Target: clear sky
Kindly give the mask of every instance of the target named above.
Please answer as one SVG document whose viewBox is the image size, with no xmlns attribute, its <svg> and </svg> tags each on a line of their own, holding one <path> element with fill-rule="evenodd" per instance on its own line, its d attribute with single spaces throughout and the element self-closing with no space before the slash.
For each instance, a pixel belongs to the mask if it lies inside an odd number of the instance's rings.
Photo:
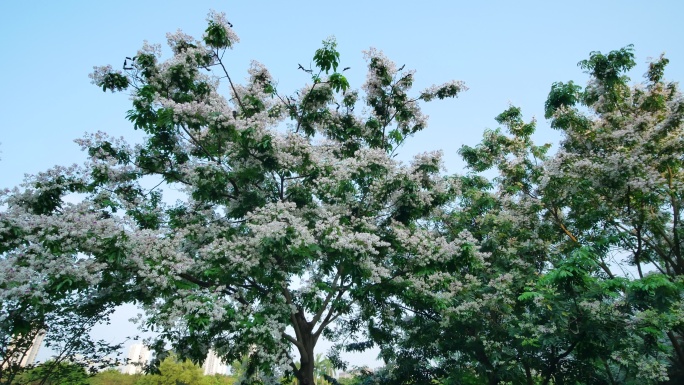
<svg viewBox="0 0 684 385">
<path fill-rule="evenodd" d="M 89 82 L 88 76 L 94 65 L 121 66 L 124 57 L 134 55 L 144 40 L 165 44 L 165 32 L 182 31 L 201 38 L 209 8 L 225 12 L 242 41 L 229 54 L 230 72 L 241 79 L 252 59 L 265 63 L 278 83 L 279 92 L 290 93 L 307 83 L 307 74 L 297 70 L 298 62 L 307 65 L 323 39 L 333 34 L 337 39 L 343 66 L 352 68 L 345 73 L 353 87 L 360 87 L 366 76 L 361 51 L 375 46 L 399 64 L 416 70 L 416 90 L 454 79 L 465 81 L 470 90 L 454 100 L 433 102 L 423 109 L 430 116 L 429 127 L 402 151 L 402 156 L 437 149 L 444 149 L 449 173 L 463 172 L 456 150 L 464 144 L 477 144 L 485 128 L 497 128 L 493 118 L 511 104 L 521 107 L 526 118 L 538 117 L 537 141 L 557 143 L 559 137 L 543 119 L 543 105 L 552 82 L 573 80 L 583 85 L 588 77 L 576 65 L 592 51 L 607 52 L 634 43 L 638 67 L 631 73 L 633 81 L 640 81 L 650 59 L 664 52 L 671 61 L 665 76 L 673 80 L 684 79 L 684 22 L 684 2 L 679 0 L 663 1 L 453 1 L 334 1 L 156 1 L 85 1 L 63 0 L 59 1 L 6 0 L 0 1 L 0 168 L 0 189 L 21 183 L 24 173 L 35 173 L 57 164 L 68 165 L 86 160 L 72 140 L 99 129 L 135 141 L 141 137 L 124 117 L 130 106 L 127 94 L 106 94 Z M 123 321 L 132 314 L 121 311 L 112 329 L 132 331 Z"/>
</svg>

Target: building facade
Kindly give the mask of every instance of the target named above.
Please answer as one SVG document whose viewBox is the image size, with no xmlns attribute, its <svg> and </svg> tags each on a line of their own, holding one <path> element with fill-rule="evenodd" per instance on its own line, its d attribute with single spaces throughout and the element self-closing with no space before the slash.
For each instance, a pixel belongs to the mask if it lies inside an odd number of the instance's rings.
<svg viewBox="0 0 684 385">
<path fill-rule="evenodd" d="M 23 357 L 19 365 L 23 367 L 29 366 L 34 364 L 39 351 L 46 334 L 46 330 L 40 330 L 33 339 L 31 347 L 29 349 Z"/>
<path fill-rule="evenodd" d="M 145 345 L 141 344 L 134 344 L 129 347 L 127 364 L 122 368 L 122 373 L 131 375 L 141 373 L 144 367 L 149 360 L 150 356 L 150 351 Z"/>
<path fill-rule="evenodd" d="M 203 366 L 205 376 L 206 375 L 212 375 L 219 374 L 223 375 L 227 374 L 227 365 L 223 362 L 221 360 L 216 354 L 213 350 L 209 350 L 208 354 Z"/>
<path fill-rule="evenodd" d="M 0 369 L 4 369 L 12 365 L 18 365 L 22 367 L 32 366 L 35 362 L 37 356 L 39 352 L 46 333 L 45 329 L 40 329 L 34 336 L 28 349 L 25 348 L 25 343 L 27 342 L 23 337 L 19 337 L 19 342 L 13 337 L 9 339 L 8 345 L 3 350 L 3 357 L 0 357 Z M 30 338 L 30 336 L 26 336 L 26 338 Z"/>
</svg>

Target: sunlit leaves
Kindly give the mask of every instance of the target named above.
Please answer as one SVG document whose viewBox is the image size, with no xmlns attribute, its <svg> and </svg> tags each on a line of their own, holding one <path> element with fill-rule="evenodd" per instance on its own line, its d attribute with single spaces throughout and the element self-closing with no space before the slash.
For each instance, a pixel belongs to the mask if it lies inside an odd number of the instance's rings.
<svg viewBox="0 0 684 385">
<path fill-rule="evenodd" d="M 214 48 L 226 48 L 230 47 L 232 43 L 228 38 L 226 30 L 223 26 L 212 21 L 210 21 L 208 26 L 205 32 L 204 40 L 207 45 Z"/>
<path fill-rule="evenodd" d="M 336 71 L 339 64 L 340 56 L 339 52 L 336 50 L 337 44 L 336 40 L 333 38 L 329 38 L 323 41 L 323 47 L 317 50 L 314 55 L 313 59 L 317 67 L 318 67 L 327 74 L 331 70 Z"/>
<path fill-rule="evenodd" d="M 558 82 L 553 83 L 545 104 L 545 118 L 550 119 L 559 108 L 576 106 L 580 99 L 580 92 L 582 88 L 570 81 L 568 83 Z"/>
<path fill-rule="evenodd" d="M 127 89 L 129 85 L 129 81 L 127 77 L 119 73 L 115 72 L 110 72 L 105 74 L 98 85 L 101 86 L 102 90 L 105 91 L 109 90 L 113 92 L 116 91 L 123 91 Z"/>
<path fill-rule="evenodd" d="M 350 87 L 349 83 L 345 77 L 342 74 L 338 73 L 334 73 L 332 74 L 331 74 L 328 80 L 330 83 L 331 88 L 337 92 L 341 91 L 345 91 Z"/>
</svg>

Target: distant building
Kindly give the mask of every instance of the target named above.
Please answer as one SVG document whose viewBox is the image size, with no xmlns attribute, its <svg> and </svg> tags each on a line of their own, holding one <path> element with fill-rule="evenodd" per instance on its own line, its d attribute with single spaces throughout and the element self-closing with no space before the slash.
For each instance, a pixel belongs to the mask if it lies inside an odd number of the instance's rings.
<svg viewBox="0 0 684 385">
<path fill-rule="evenodd" d="M 145 364 L 149 361 L 150 355 L 150 351 L 145 345 L 141 344 L 134 344 L 129 347 L 128 357 L 128 361 L 122 370 L 122 373 L 131 375 L 141 373 Z"/>
<path fill-rule="evenodd" d="M 35 362 L 36 357 L 39 351 L 46 333 L 45 329 L 40 329 L 33 338 L 28 349 L 24 350 L 22 338 L 19 338 L 20 342 L 18 347 L 15 337 L 9 338 L 9 343 L 6 350 L 7 356 L 0 357 L 0 371 L 12 365 L 18 365 L 21 367 L 32 366 Z"/>
<path fill-rule="evenodd" d="M 29 349 L 23 357 L 20 363 L 20 366 L 23 367 L 29 366 L 34 364 L 39 351 L 46 334 L 46 330 L 40 330 L 33 339 L 31 347 Z"/>
<path fill-rule="evenodd" d="M 0 357 L 0 369 L 18 364 L 20 367 L 24 367 L 33 365 L 46 333 L 45 330 L 41 329 L 37 333 L 33 338 L 30 347 L 25 351 L 22 346 L 24 342 L 22 337 L 19 338 L 20 342 L 18 347 L 15 337 L 10 338 L 6 352 L 8 355 L 4 357 Z"/>
<path fill-rule="evenodd" d="M 227 365 L 216 355 L 215 351 L 210 349 L 207 356 L 203 366 L 205 376 L 206 375 L 211 375 L 220 374 L 224 375 L 227 374 Z"/>
</svg>

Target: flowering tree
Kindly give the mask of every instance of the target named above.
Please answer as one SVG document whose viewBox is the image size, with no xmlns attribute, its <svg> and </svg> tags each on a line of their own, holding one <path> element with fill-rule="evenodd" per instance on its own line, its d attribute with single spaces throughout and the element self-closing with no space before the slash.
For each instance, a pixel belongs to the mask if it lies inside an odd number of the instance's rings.
<svg viewBox="0 0 684 385">
<path fill-rule="evenodd" d="M 455 97 L 465 86 L 455 81 L 410 95 L 415 73 L 399 68 L 375 49 L 367 50 L 368 76 L 362 92 L 351 89 L 340 67 L 335 40 L 327 39 L 313 57 L 315 68 L 300 68 L 312 82 L 291 96 L 281 94 L 267 69 L 254 61 L 245 84 L 237 83 L 223 55 L 240 41 L 223 15 L 211 12 L 202 41 L 180 32 L 166 35 L 174 56 L 161 62 L 160 47 L 147 44 L 132 58 L 127 58 L 123 72 L 100 66 L 92 75 L 93 82 L 105 90 L 132 90 L 133 108 L 127 115 L 134 127 L 148 134 L 143 144 L 133 147 L 99 133 L 79 141 L 92 157 L 89 175 L 93 198 L 126 221 L 122 259 L 142 286 L 138 297 L 148 310 L 146 323 L 160 332 L 161 339 L 171 341 L 179 354 L 201 360 L 211 346 L 230 362 L 249 352 L 252 371 L 272 372 L 273 367 L 284 367 L 303 384 L 314 384 L 314 346 L 323 333 L 335 340 L 335 332 L 350 334 L 388 310 L 382 286 L 406 284 L 411 265 L 443 257 L 461 246 L 458 241 L 448 242 L 426 226 L 431 212 L 449 200 L 450 186 L 441 175 L 441 153 L 420 154 L 407 166 L 394 159 L 396 148 L 427 125 L 418 102 Z M 149 178 L 181 192 L 184 199 L 166 207 L 159 191 L 141 187 Z M 299 353 L 299 366 L 292 362 L 291 347 Z M 227 98 L 219 93 L 221 82 L 226 82 Z M 361 116 L 356 109 L 363 102 L 367 109 Z"/>
<path fill-rule="evenodd" d="M 106 261 L 111 261 L 114 268 L 118 248 L 114 245 L 122 231 L 117 222 L 103 217 L 103 213 L 93 209 L 93 202 L 87 199 L 78 204 L 64 203 L 62 198 L 71 192 L 88 190 L 80 175 L 73 169 L 58 167 L 28 179 L 23 190 L 3 190 L 0 199 L 0 205 L 5 209 L 0 214 L 0 378 L 4 384 L 12 384 L 20 372 L 27 369 L 20 364 L 38 333 L 45 333 L 44 346 L 51 349 L 56 355 L 50 362 L 42 365 L 41 375 L 49 376 L 66 361 L 74 361 L 74 356 L 79 354 L 88 365 L 98 361 L 105 366 L 117 363 L 103 359 L 120 348 L 119 344 L 91 340 L 89 332 L 97 322 L 106 322 L 114 307 L 128 296 L 127 289 L 121 284 L 128 281 L 123 270 L 110 269 L 105 272 Z"/>
<path fill-rule="evenodd" d="M 682 152 L 684 101 L 676 83 L 662 80 L 668 60 L 662 56 L 649 65 L 645 83 L 632 87 L 628 85 L 629 78 L 624 73 L 635 66 L 632 46 L 605 55 L 594 51 L 588 59 L 579 63 L 592 77 L 584 91 L 571 82 L 553 84 L 546 107 L 553 126 L 563 131 L 564 138 L 557 156 L 547 165 L 547 176 L 542 182 L 548 201 L 568 210 L 567 220 L 578 241 L 604 244 L 627 258 L 626 262 L 637 269 L 637 279 L 627 285 L 628 301 L 638 311 L 637 326 L 659 344 L 667 341 L 672 350 L 670 375 L 682 379 L 684 367 L 684 304 L 682 294 L 684 287 L 684 260 L 682 254 L 682 227 L 681 222 L 684 175 Z M 607 276 L 615 276 L 602 258 L 599 263 Z M 594 115 L 587 114 L 576 105 L 589 108 Z"/>
<path fill-rule="evenodd" d="M 460 149 L 473 174 L 458 178 L 455 210 L 441 218 L 443 233 L 462 239 L 465 232 L 473 237 L 471 254 L 429 265 L 421 272 L 423 283 L 404 293 L 404 302 L 414 310 L 412 314 L 384 327 L 404 330 L 400 335 L 389 335 L 384 353 L 394 364 L 395 376 L 428 382 L 436 379 L 496 383 L 657 383 L 670 378 L 673 384 L 681 380 L 682 276 L 678 269 L 680 190 L 682 97 L 674 83 L 663 83 L 664 57 L 650 65 L 646 84 L 629 87 L 624 72 L 635 65 L 630 47 L 606 55 L 596 52 L 580 64 L 592 77 L 585 90 L 573 84 L 554 83 L 546 107 L 553 126 L 564 131 L 564 139 L 556 156 L 545 156 L 548 146 L 536 146 L 531 140 L 535 122 L 524 123 L 519 109 L 512 107 L 496 118 L 505 130 L 487 131 L 480 145 Z M 636 277 L 626 278 L 620 269 L 630 264 L 636 267 Z M 492 168 L 499 174 L 492 182 L 477 174 Z M 647 264 L 655 271 L 645 274 Z"/>
<path fill-rule="evenodd" d="M 468 235 L 471 251 L 426 266 L 417 273 L 420 283 L 401 297 L 414 314 L 384 327 L 400 329 L 403 333 L 389 333 L 383 353 L 394 364 L 393 371 L 398 378 L 410 378 L 419 383 L 447 379 L 477 383 L 509 383 L 593 382 L 605 380 L 602 365 L 599 370 L 594 365 L 608 359 L 613 351 L 634 346 L 631 328 L 627 327 L 629 315 L 612 311 L 621 282 L 601 279 L 593 259 L 601 251 L 585 247 L 567 238 L 564 227 L 537 196 L 547 146 L 535 146 L 531 140 L 535 122 L 525 123 L 518 108 L 512 107 L 496 118 L 507 130 L 487 131 L 482 143 L 475 148 L 465 147 L 460 151 L 473 171 L 496 168 L 500 175 L 493 182 L 475 173 L 457 178 L 457 200 L 455 209 L 442 217 L 442 230 L 449 236 L 461 239 Z M 600 347 L 609 343 L 610 349 Z"/>
</svg>

